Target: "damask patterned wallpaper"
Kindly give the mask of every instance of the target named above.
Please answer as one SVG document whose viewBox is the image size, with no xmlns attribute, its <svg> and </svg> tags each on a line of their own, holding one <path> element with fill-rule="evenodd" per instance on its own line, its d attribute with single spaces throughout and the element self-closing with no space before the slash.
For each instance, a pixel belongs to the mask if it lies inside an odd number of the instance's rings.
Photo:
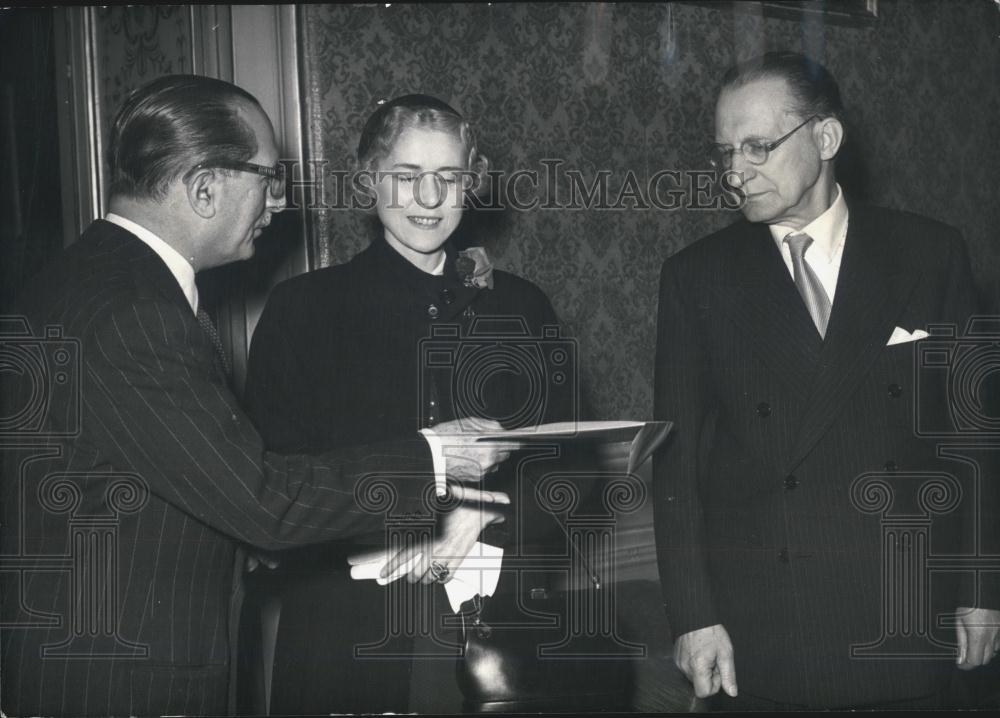
<svg viewBox="0 0 1000 718">
<path fill-rule="evenodd" d="M 556 4 L 303 6 L 300 11 L 309 156 L 329 160 L 328 169 L 348 169 L 363 121 L 380 99 L 414 91 L 440 96 L 467 114 L 494 169 L 538 171 L 542 180 L 537 193 L 521 180 L 521 198 L 547 200 L 543 160 L 561 161 L 559 172 L 579 170 L 588 187 L 600 171 L 609 171 L 610 205 L 631 172 L 645 200 L 646 183 L 660 170 L 704 170 L 701 149 L 711 138 L 716 82 L 729 64 L 767 49 L 802 49 L 824 61 L 838 77 L 853 120 L 854 157 L 864 158 L 864 172 L 852 172 L 852 189 L 877 203 L 922 212 L 960 227 L 969 241 L 978 279 L 985 287 L 1000 277 L 1000 245 L 995 241 L 1000 215 L 993 172 L 1000 163 L 1000 46 L 996 5 L 986 0 L 911 3 L 882 0 L 877 23 L 854 28 L 780 19 L 695 4 L 627 5 L 572 5 Z M 548 293 L 561 317 L 580 344 L 585 378 L 594 408 L 605 418 L 649 417 L 658 271 L 665 256 L 737 218 L 724 210 L 637 208 L 626 198 L 623 209 L 531 209 L 475 212 L 466 224 L 466 242 L 485 245 L 499 266 L 534 280 Z M 319 264 L 343 262 L 367 244 L 373 225 L 359 210 L 332 209 L 315 214 Z M 560 174 L 553 204 L 567 204 L 569 182 Z M 680 185 L 667 180 L 660 185 L 662 198 Z M 335 188 L 327 185 L 327 204 L 335 204 Z"/>
<path fill-rule="evenodd" d="M 129 93 L 146 82 L 165 74 L 191 72 L 190 6 L 138 6 L 129 7 L 114 6 L 98 8 L 96 15 L 96 30 L 98 54 L 99 97 L 102 110 L 101 119 L 105 138 L 116 110 Z"/>
<path fill-rule="evenodd" d="M 856 27 L 762 17 L 751 12 L 694 4 L 353 5 L 305 5 L 300 8 L 303 100 L 308 158 L 326 160 L 328 169 L 348 169 L 361 127 L 377 100 L 419 90 L 452 102 L 470 118 L 493 168 L 509 175 L 519 169 L 539 173 L 537 190 L 524 178 L 517 183 L 519 200 L 541 204 L 532 210 L 472 211 L 462 229 L 465 243 L 486 245 L 498 266 L 534 280 L 548 293 L 568 329 L 579 340 L 587 389 L 594 409 L 607 418 L 649 417 L 657 276 L 663 257 L 736 218 L 724 210 L 636 208 L 636 203 L 651 200 L 646 187 L 657 172 L 704 169 L 701 149 L 710 138 L 717 79 L 732 62 L 772 48 L 803 49 L 824 61 L 838 77 L 852 120 L 852 144 L 864 170 L 851 172 L 851 189 L 877 203 L 922 212 L 960 227 L 968 238 L 978 282 L 986 292 L 1000 293 L 1000 210 L 993 173 L 1000 160 L 1000 44 L 996 39 L 1000 14 L 992 0 L 881 1 L 878 22 Z M 127 91 L 160 74 L 191 71 L 189 6 L 98 9 L 99 78 L 105 125 Z M 317 265 L 343 262 L 366 245 L 373 232 L 372 219 L 359 210 L 324 210 L 311 214 Z M 614 205 L 622 188 L 632 192 L 619 209 L 559 209 L 569 201 L 574 170 L 588 188 L 601 171 L 608 173 L 609 205 Z M 691 187 L 661 176 L 658 198 L 669 206 L 671 190 L 684 190 L 684 202 L 692 197 Z M 558 164 L 554 192 L 546 183 L 546 170 Z M 326 201 L 334 205 L 338 188 L 327 182 Z"/>
</svg>

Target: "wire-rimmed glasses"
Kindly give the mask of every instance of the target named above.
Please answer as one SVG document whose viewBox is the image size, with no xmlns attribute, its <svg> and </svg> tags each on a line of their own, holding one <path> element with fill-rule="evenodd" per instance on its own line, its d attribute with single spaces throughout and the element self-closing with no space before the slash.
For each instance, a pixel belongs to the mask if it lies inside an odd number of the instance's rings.
<svg viewBox="0 0 1000 718">
<path fill-rule="evenodd" d="M 774 150 L 786 141 L 797 131 L 814 119 L 819 119 L 819 115 L 813 114 L 786 134 L 773 141 L 757 139 L 748 139 L 742 142 L 738 149 L 728 145 L 714 143 L 709 146 L 708 150 L 709 162 L 716 171 L 723 172 L 731 169 L 733 155 L 739 151 L 749 163 L 756 165 L 763 164 Z"/>
</svg>

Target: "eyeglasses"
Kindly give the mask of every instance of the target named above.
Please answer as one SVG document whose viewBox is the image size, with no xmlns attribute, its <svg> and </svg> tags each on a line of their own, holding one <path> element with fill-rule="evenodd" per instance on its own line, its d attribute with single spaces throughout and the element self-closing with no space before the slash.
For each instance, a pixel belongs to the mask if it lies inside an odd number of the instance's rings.
<svg viewBox="0 0 1000 718">
<path fill-rule="evenodd" d="M 268 178 L 268 186 L 271 197 L 276 200 L 284 200 L 286 196 L 285 179 L 285 169 L 283 164 L 279 163 L 271 167 L 248 162 L 232 161 L 214 161 L 207 163 L 199 164 L 193 168 L 192 172 L 202 169 L 214 168 L 248 172 L 257 174 Z"/>
<path fill-rule="evenodd" d="M 709 160 L 713 168 L 717 171 L 725 171 L 731 169 L 733 156 L 738 150 L 750 164 L 758 165 L 763 164 L 768 159 L 769 154 L 792 136 L 797 131 L 814 119 L 819 119 L 819 115 L 812 115 L 800 124 L 778 139 L 769 142 L 755 139 L 749 139 L 742 142 L 739 149 L 720 144 L 711 144 L 708 149 Z"/>
</svg>

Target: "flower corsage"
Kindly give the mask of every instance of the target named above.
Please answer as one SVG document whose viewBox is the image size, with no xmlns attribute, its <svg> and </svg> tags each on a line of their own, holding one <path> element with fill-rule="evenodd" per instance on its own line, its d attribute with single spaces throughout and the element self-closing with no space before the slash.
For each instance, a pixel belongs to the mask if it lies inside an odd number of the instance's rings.
<svg viewBox="0 0 1000 718">
<path fill-rule="evenodd" d="M 488 288 L 493 289 L 493 266 L 484 248 L 480 247 L 471 247 L 460 252 L 456 260 L 456 268 L 463 281 L 464 285 L 468 287 L 475 287 L 479 289 Z"/>
</svg>

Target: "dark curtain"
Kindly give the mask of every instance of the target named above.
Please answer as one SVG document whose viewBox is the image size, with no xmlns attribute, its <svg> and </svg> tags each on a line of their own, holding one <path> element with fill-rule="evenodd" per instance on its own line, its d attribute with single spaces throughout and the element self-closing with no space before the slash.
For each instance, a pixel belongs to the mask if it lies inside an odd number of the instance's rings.
<svg viewBox="0 0 1000 718">
<path fill-rule="evenodd" d="M 20 8 L 0 11 L 0 157 L 4 158 L 0 166 L 0 314 L 9 312 L 12 300 L 24 285 L 62 245 L 63 230 L 54 56 L 53 10 L 49 8 Z"/>
</svg>

